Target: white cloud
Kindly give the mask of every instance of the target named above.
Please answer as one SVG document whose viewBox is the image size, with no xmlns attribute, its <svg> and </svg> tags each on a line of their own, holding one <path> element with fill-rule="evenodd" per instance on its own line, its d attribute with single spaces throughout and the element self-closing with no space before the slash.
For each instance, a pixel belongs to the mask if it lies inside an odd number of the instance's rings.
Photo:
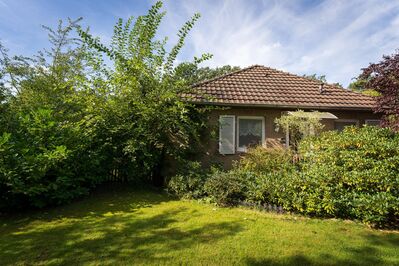
<svg viewBox="0 0 399 266">
<path fill-rule="evenodd" d="M 160 36 L 170 36 L 170 46 L 176 42 L 176 33 L 180 26 L 196 12 L 200 12 L 202 16 L 189 36 L 178 60 L 182 61 L 189 60 L 206 52 L 212 53 L 214 57 L 205 64 L 216 66 L 228 64 L 244 67 L 255 64 L 261 64 L 299 74 L 325 74 L 330 82 L 340 82 L 347 86 L 351 78 L 358 75 L 362 67 L 366 67 L 368 63 L 380 60 L 383 54 L 392 54 L 399 46 L 399 2 L 390 0 L 334 0 L 328 1 L 284 0 L 166 0 L 164 4 L 167 14 L 161 26 Z M 47 45 L 46 32 L 40 29 L 40 24 L 54 26 L 59 18 L 84 16 L 83 25 L 90 25 L 94 36 L 100 36 L 105 43 L 109 43 L 113 25 L 118 17 L 126 18 L 131 15 L 144 14 L 155 0 L 145 1 L 115 1 L 111 3 L 107 1 L 99 2 L 94 5 L 90 2 L 80 1 L 42 3 L 27 1 L 0 0 L 0 38 L 7 39 L 11 54 L 22 54 L 29 55 Z"/>
<path fill-rule="evenodd" d="M 206 64 L 214 66 L 227 64 L 245 66 L 256 64 L 262 64 L 300 74 L 311 73 L 325 74 L 330 82 L 340 82 L 347 86 L 351 78 L 358 75 L 362 67 L 366 67 L 369 62 L 378 61 L 383 54 L 393 53 L 398 46 L 399 40 L 399 3 L 395 1 L 328 1 L 315 5 L 305 7 L 291 1 L 246 1 L 242 0 L 218 1 L 199 1 L 189 0 L 182 2 L 169 1 L 164 5 L 168 11 L 165 32 L 176 29 L 172 25 L 182 24 L 189 16 L 198 11 L 202 13 L 201 21 L 195 26 L 188 40 L 187 48 L 184 53 L 184 57 L 198 55 L 205 52 L 210 52 L 215 56 Z"/>
</svg>

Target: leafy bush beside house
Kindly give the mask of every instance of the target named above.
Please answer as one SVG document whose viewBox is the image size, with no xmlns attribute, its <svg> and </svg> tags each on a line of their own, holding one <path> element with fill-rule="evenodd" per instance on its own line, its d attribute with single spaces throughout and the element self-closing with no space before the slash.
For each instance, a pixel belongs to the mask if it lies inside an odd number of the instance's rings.
<svg viewBox="0 0 399 266">
<path fill-rule="evenodd" d="M 232 170 L 227 172 L 215 171 L 206 176 L 203 195 L 210 198 L 219 205 L 233 205 L 241 201 L 246 201 L 261 204 L 269 204 L 282 206 L 285 210 L 313 216 L 357 219 L 377 227 L 391 226 L 399 228 L 399 136 L 388 129 L 367 126 L 362 128 L 350 127 L 341 132 L 326 132 L 317 137 L 307 138 L 301 142 L 298 148 L 300 160 L 294 162 L 293 155 L 289 150 L 281 149 L 266 149 L 259 147 L 250 150 L 241 161 L 236 163 Z"/>
<path fill-rule="evenodd" d="M 286 179 L 280 190 L 285 192 L 278 199 L 285 209 L 311 215 L 357 219 L 376 226 L 399 226 L 399 136 L 388 129 L 366 126 L 362 128 L 353 127 L 347 128 L 342 132 L 324 132 L 319 137 L 307 138 L 299 144 L 299 152 L 301 159 L 298 173 Z"/>
<path fill-rule="evenodd" d="M 268 202 L 273 202 L 274 197 L 270 196 L 270 190 L 267 185 L 274 185 L 276 180 L 281 180 L 283 175 L 290 175 L 296 170 L 296 166 L 292 162 L 292 154 L 289 150 L 281 149 L 265 149 L 261 147 L 250 148 L 248 153 L 242 159 L 236 163 L 231 171 L 225 172 L 215 167 L 205 170 L 196 162 L 188 163 L 186 170 L 171 178 L 168 184 L 168 192 L 172 193 L 182 198 L 192 198 L 196 199 L 198 195 L 208 198 L 219 205 L 228 206 L 234 205 L 243 200 L 259 203 Z"/>
<path fill-rule="evenodd" d="M 248 188 L 248 184 L 252 181 L 248 176 L 241 172 L 232 170 L 227 172 L 219 170 L 214 170 L 209 176 L 205 184 L 205 190 L 210 199 L 214 202 L 221 206 L 233 206 L 246 199 L 246 193 Z"/>
<path fill-rule="evenodd" d="M 250 179 L 247 185 L 246 197 L 247 201 L 261 204 L 265 203 L 274 204 L 279 204 L 278 198 L 280 197 L 279 188 L 279 183 L 283 182 L 296 175 L 297 167 L 293 160 L 293 153 L 289 150 L 281 148 L 269 148 L 257 147 L 250 150 L 242 160 L 236 164 L 236 171 L 246 179 Z"/>
<path fill-rule="evenodd" d="M 185 161 L 185 164 L 179 168 L 179 173 L 178 173 L 170 178 L 167 183 L 167 192 L 175 195 L 180 198 L 187 199 L 197 199 L 205 197 L 206 193 L 204 187 L 208 174 L 206 170 L 204 170 L 200 162 L 194 161 Z"/>
<path fill-rule="evenodd" d="M 399 136 L 388 129 L 366 126 L 362 128 L 351 127 L 345 129 L 342 133 L 334 132 L 327 132 L 316 138 L 308 139 L 302 142 L 299 149 L 302 157 L 301 166 L 301 177 L 302 183 L 299 194 L 303 199 L 301 207 L 306 213 L 346 218 L 354 218 L 377 225 L 399 225 Z"/>
</svg>

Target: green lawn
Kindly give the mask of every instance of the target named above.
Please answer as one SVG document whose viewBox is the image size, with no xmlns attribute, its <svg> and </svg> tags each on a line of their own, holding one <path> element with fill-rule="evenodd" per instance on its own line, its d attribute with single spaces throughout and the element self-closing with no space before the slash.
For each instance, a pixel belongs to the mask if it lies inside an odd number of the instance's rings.
<svg viewBox="0 0 399 266">
<path fill-rule="evenodd" d="M 126 189 L 108 189 L 108 192 L 99 192 L 83 200 L 64 207 L 59 207 L 45 212 L 33 213 L 29 215 L 0 218 L 0 265 L 43 264 L 55 265 L 62 264 L 74 265 L 79 264 L 99 265 L 154 264 L 214 264 L 283 265 L 399 265 L 399 233 L 372 230 L 363 225 L 347 221 L 311 219 L 289 215 L 280 215 L 238 208 L 218 208 L 208 204 L 203 204 L 192 201 L 179 201 L 170 199 L 164 194 L 148 191 L 134 191 Z"/>
</svg>

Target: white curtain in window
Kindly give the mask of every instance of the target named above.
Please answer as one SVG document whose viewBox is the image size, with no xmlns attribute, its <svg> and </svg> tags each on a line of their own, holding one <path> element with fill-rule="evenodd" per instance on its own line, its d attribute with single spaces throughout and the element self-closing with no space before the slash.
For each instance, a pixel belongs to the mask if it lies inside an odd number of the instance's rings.
<svg viewBox="0 0 399 266">
<path fill-rule="evenodd" d="M 239 134 L 242 135 L 250 135 L 262 137 L 262 120 L 248 119 L 240 119 L 239 122 Z"/>
<path fill-rule="evenodd" d="M 243 118 L 239 119 L 239 134 L 238 139 L 239 145 L 239 149 L 245 149 L 251 146 L 253 146 L 258 145 L 262 143 L 262 120 L 256 119 L 248 119 Z"/>
</svg>

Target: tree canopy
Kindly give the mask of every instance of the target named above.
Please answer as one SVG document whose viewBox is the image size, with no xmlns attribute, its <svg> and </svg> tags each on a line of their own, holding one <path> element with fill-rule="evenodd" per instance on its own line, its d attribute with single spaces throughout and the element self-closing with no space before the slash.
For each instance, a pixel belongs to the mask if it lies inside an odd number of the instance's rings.
<svg viewBox="0 0 399 266">
<path fill-rule="evenodd" d="M 213 68 L 209 67 L 200 67 L 196 64 L 188 62 L 185 62 L 178 65 L 175 70 L 176 77 L 184 80 L 190 85 L 197 83 L 230 73 L 241 69 L 240 67 L 236 66 L 225 65 L 220 67 Z"/>
<path fill-rule="evenodd" d="M 398 50 L 395 54 L 383 56 L 383 59 L 379 62 L 370 64 L 368 67 L 364 68 L 362 73 L 359 77 L 363 84 L 363 88 L 366 90 L 374 90 L 380 95 L 376 97 L 377 105 L 374 110 L 379 113 L 383 114 L 383 125 L 391 128 L 399 132 L 399 54 Z"/>
<path fill-rule="evenodd" d="M 81 26 L 81 19 L 69 20 L 66 24 L 61 21 L 56 29 L 46 27 L 51 48 L 43 50 L 33 57 L 16 56 L 10 57 L 6 49 L 1 45 L 0 78 L 0 209 L 26 205 L 39 207 L 66 202 L 89 191 L 93 187 L 106 180 L 111 176 L 138 184 L 149 183 L 162 185 L 162 172 L 165 161 L 184 159 L 196 148 L 205 125 L 203 119 L 206 115 L 206 110 L 182 101 L 180 94 L 191 89 L 188 82 L 176 74 L 176 59 L 190 30 L 201 15 L 195 14 L 178 32 L 178 41 L 170 50 L 166 50 L 166 39 L 157 39 L 158 28 L 165 15 L 161 2 L 156 2 L 146 14 L 135 18 L 131 17 L 126 21 L 119 19 L 115 26 L 111 44 L 106 45 Z M 187 63 L 197 68 L 197 64 L 209 58 L 210 54 L 205 54 Z"/>
<path fill-rule="evenodd" d="M 319 81 L 323 83 L 328 83 L 326 77 L 326 75 L 318 75 L 316 74 L 306 75 L 307 74 L 303 75 L 303 77 L 317 81 Z M 343 85 L 339 83 L 332 83 L 332 85 L 337 86 L 343 88 Z"/>
</svg>

